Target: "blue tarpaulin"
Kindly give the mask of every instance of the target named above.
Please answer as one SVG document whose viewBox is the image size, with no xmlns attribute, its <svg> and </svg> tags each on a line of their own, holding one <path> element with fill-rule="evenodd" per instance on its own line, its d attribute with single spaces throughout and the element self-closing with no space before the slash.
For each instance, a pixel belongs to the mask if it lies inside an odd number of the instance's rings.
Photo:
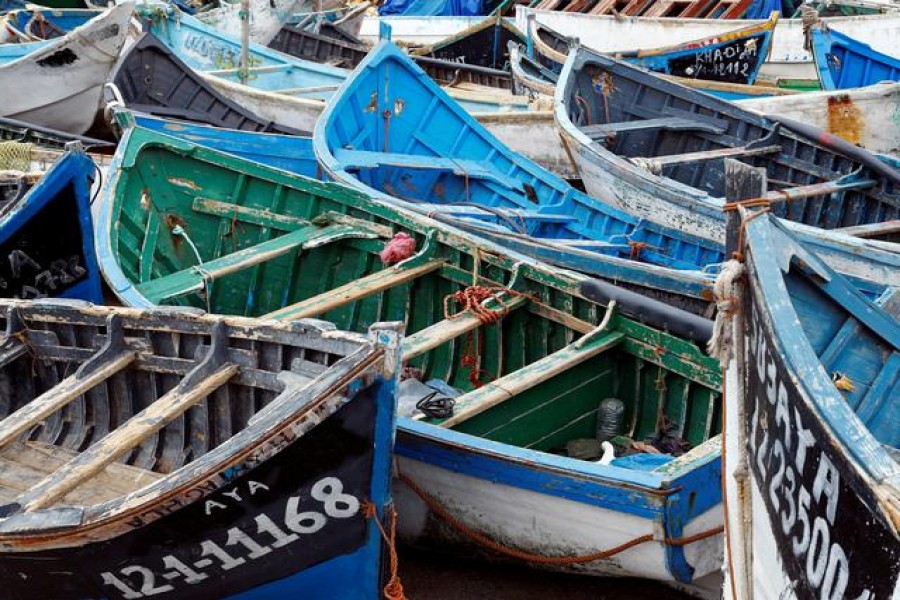
<svg viewBox="0 0 900 600">
<path fill-rule="evenodd" d="M 751 19 L 768 19 L 772 11 L 782 11 L 782 4 L 781 0 L 755 0 L 749 8 L 742 18 Z"/>
<path fill-rule="evenodd" d="M 378 9 L 379 15 L 386 16 L 392 15 L 413 16 L 475 16 L 483 14 L 483 0 L 386 0 Z"/>
</svg>

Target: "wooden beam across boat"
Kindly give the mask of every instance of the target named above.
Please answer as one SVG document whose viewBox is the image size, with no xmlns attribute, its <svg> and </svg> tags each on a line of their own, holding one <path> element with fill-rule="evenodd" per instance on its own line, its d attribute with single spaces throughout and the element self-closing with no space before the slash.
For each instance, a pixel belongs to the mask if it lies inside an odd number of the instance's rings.
<svg viewBox="0 0 900 600">
<path fill-rule="evenodd" d="M 428 261 L 421 265 L 407 266 L 402 263 L 382 270 L 373 274 L 310 298 L 267 314 L 265 318 L 292 320 L 317 316 L 363 298 L 415 279 L 438 269 L 446 262 L 442 259 Z"/>
<path fill-rule="evenodd" d="M 99 440 L 42 481 L 28 492 L 17 499 L 24 511 L 33 511 L 48 507 L 102 471 L 110 464 L 163 428 L 198 402 L 211 394 L 238 373 L 240 367 L 228 359 L 224 325 L 220 323 L 213 329 L 211 346 L 202 362 L 184 377 L 179 384 L 122 425 Z"/>
<path fill-rule="evenodd" d="M 662 156 L 650 158 L 641 158 L 642 162 L 647 163 L 658 169 L 672 165 L 739 157 L 743 158 L 780 152 L 782 149 L 780 145 L 767 145 L 756 148 L 740 147 L 728 147 L 709 150 Z"/>
<path fill-rule="evenodd" d="M 604 326 L 600 326 L 593 333 L 538 361 L 522 369 L 490 382 L 479 388 L 457 398 L 453 417 L 435 423 L 443 427 L 452 427 L 462 422 L 528 390 L 622 342 L 626 336 L 620 332 L 608 332 Z M 420 420 L 424 415 L 417 416 Z"/>
<path fill-rule="evenodd" d="M 468 312 L 464 314 L 442 320 L 413 334 L 406 336 L 401 345 L 402 355 L 404 361 L 410 360 L 426 352 L 479 327 L 482 323 L 475 314 Z M 506 309 L 509 312 L 524 305 L 529 299 L 522 296 L 516 296 L 504 301 Z M 489 299 L 484 304 L 486 308 L 493 310 L 500 308 L 499 303 L 493 299 Z"/>
</svg>

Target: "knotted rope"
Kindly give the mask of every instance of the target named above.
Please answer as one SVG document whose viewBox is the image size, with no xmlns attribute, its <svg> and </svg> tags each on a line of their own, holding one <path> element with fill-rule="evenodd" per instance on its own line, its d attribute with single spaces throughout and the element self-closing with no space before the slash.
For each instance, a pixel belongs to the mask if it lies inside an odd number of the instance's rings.
<svg viewBox="0 0 900 600">
<path fill-rule="evenodd" d="M 481 325 L 489 325 L 499 321 L 508 314 L 510 308 L 504 301 L 500 294 L 506 294 L 512 297 L 532 298 L 528 295 L 502 287 L 488 287 L 476 285 L 471 285 L 460 291 L 447 295 L 444 299 L 444 313 L 445 319 L 452 319 L 468 313 L 476 317 Z M 481 374 L 486 372 L 478 366 L 483 343 L 483 335 L 480 329 L 476 346 L 473 330 L 468 332 L 460 365 L 469 368 L 469 382 L 474 388 L 478 388 L 485 384 L 481 380 Z M 462 305 L 462 309 L 451 314 L 450 307 L 451 301 Z M 495 309 L 488 308 L 484 303 L 488 300 L 494 300 L 500 307 Z"/>
<path fill-rule="evenodd" d="M 407 600 L 398 574 L 399 568 L 399 558 L 396 549 L 396 535 L 397 513 L 392 504 L 387 510 L 390 516 L 390 532 L 386 531 L 377 514 L 375 505 L 369 501 L 363 501 L 364 517 L 373 519 L 388 547 L 390 567 L 390 578 L 383 589 L 384 599 L 389 600 Z"/>
</svg>

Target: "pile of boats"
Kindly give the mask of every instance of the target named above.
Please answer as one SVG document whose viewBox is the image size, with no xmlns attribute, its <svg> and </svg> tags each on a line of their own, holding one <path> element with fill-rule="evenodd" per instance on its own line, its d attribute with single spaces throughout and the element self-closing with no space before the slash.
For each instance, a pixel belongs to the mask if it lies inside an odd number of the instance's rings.
<svg viewBox="0 0 900 600">
<path fill-rule="evenodd" d="M 544 2 L 461 26 L 456 18 L 374 18 L 366 5 L 280 0 L 235 5 L 139 4 L 126 0 L 108 8 L 14 7 L 5 14 L 0 51 L 0 388 L 0 583 L 7 598 L 216 598 L 229 597 L 402 598 L 396 543 L 577 574 L 649 578 L 705 598 L 896 598 L 900 584 L 900 12 L 828 18 L 807 7 L 802 18 L 739 21 L 755 2 Z M 381 39 L 365 36 L 375 22 Z"/>
</svg>

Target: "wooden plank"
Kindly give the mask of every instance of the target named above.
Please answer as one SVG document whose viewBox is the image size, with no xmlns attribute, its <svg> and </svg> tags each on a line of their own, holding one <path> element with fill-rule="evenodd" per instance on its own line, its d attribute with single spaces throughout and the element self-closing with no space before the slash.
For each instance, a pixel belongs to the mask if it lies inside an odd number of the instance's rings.
<svg viewBox="0 0 900 600">
<path fill-rule="evenodd" d="M 481 325 L 481 321 L 474 315 L 468 312 L 456 317 L 443 320 L 404 338 L 401 347 L 401 356 L 404 361 L 410 360 L 444 343 L 468 332 L 476 329 Z M 506 306 L 511 311 L 525 304 L 529 299 L 520 296 L 516 296 L 505 300 Z M 495 300 L 489 300 L 484 303 L 486 307 L 495 310 L 500 307 Z"/>
<path fill-rule="evenodd" d="M 267 314 L 263 318 L 291 320 L 311 317 L 324 314 L 331 310 L 417 278 L 440 268 L 446 262 L 441 259 L 427 262 L 417 266 L 405 267 L 402 263 L 382 270 L 368 276 Z"/>
<path fill-rule="evenodd" d="M 642 158 L 642 162 L 649 163 L 660 168 L 671 165 L 706 161 L 726 158 L 743 157 L 748 157 L 776 153 L 782 150 L 781 145 L 769 145 L 756 148 L 749 149 L 745 147 L 727 147 L 710 150 L 686 153 L 674 155 L 668 155 L 650 158 Z"/>
<path fill-rule="evenodd" d="M 785 202 L 792 200 L 806 198 L 814 196 L 832 194 L 846 191 L 868 189 L 877 186 L 878 182 L 876 180 L 866 179 L 864 180 L 843 182 L 835 181 L 829 181 L 781 189 L 768 192 L 768 194 L 764 197 L 774 203 Z"/>
<path fill-rule="evenodd" d="M 188 408 L 209 395 L 238 372 L 238 366 L 231 363 L 224 363 L 190 388 L 184 389 L 179 385 L 125 423 L 64 465 L 60 470 L 43 480 L 19 499 L 25 511 L 32 511 L 47 507 L 61 499 L 67 494 L 93 477 L 124 454 L 161 429 L 167 424 L 184 413 Z"/>
<path fill-rule="evenodd" d="M 204 214 L 208 214 L 224 218 L 230 218 L 260 226 L 281 230 L 290 231 L 311 225 L 309 221 L 301 218 L 271 212 L 267 209 L 262 209 L 243 206 L 232 203 L 197 197 L 192 204 L 192 210 Z"/>
<path fill-rule="evenodd" d="M 625 337 L 621 332 L 609 332 L 597 327 L 594 333 L 588 334 L 589 340 L 582 339 L 523 368 L 486 384 L 482 387 L 457 398 L 453 416 L 438 423 L 441 427 L 452 427 L 505 401 L 581 363 L 622 342 Z"/>
<path fill-rule="evenodd" d="M 767 190 L 767 179 L 765 167 L 754 167 L 732 159 L 725 159 L 724 163 L 725 171 L 725 202 L 731 204 L 745 200 L 761 197 L 765 195 Z M 734 252 L 742 252 L 743 248 L 737 248 L 741 216 L 737 210 L 726 211 L 726 257 L 731 257 Z"/>
<path fill-rule="evenodd" d="M 649 118 L 613 123 L 583 126 L 578 128 L 593 140 L 601 139 L 613 134 L 624 133 L 649 129 L 662 129 L 674 131 L 702 131 L 714 134 L 719 134 L 725 131 L 727 127 L 703 121 L 680 117 L 661 117 L 657 118 Z"/>
<path fill-rule="evenodd" d="M 93 369 L 84 377 L 78 371 L 0 421 L 0 447 L 5 446 L 36 425 L 48 416 L 57 411 L 95 386 L 131 364 L 136 359 L 136 351 L 125 351 Z"/>
<path fill-rule="evenodd" d="M 322 227 L 311 225 L 261 243 L 206 262 L 196 266 L 138 285 L 137 288 L 151 301 L 157 303 L 203 289 L 206 283 L 274 259 L 296 250 L 331 241 L 352 237 L 377 237 L 368 231 L 362 232 L 357 228 L 339 224 Z"/>
<path fill-rule="evenodd" d="M 508 188 L 519 189 L 522 185 L 516 178 L 508 177 L 494 169 L 492 165 L 486 161 L 480 161 L 458 158 L 355 150 L 343 149 L 338 149 L 333 152 L 336 159 L 344 169 L 375 168 L 385 165 L 389 166 L 416 169 L 449 170 L 460 176 L 466 175 L 471 178 L 486 179 L 494 181 Z"/>
<path fill-rule="evenodd" d="M 892 234 L 900 233 L 900 218 L 879 223 L 875 223 L 832 229 L 833 233 L 839 233 L 864 238 L 869 238 L 885 236 Z"/>
</svg>

